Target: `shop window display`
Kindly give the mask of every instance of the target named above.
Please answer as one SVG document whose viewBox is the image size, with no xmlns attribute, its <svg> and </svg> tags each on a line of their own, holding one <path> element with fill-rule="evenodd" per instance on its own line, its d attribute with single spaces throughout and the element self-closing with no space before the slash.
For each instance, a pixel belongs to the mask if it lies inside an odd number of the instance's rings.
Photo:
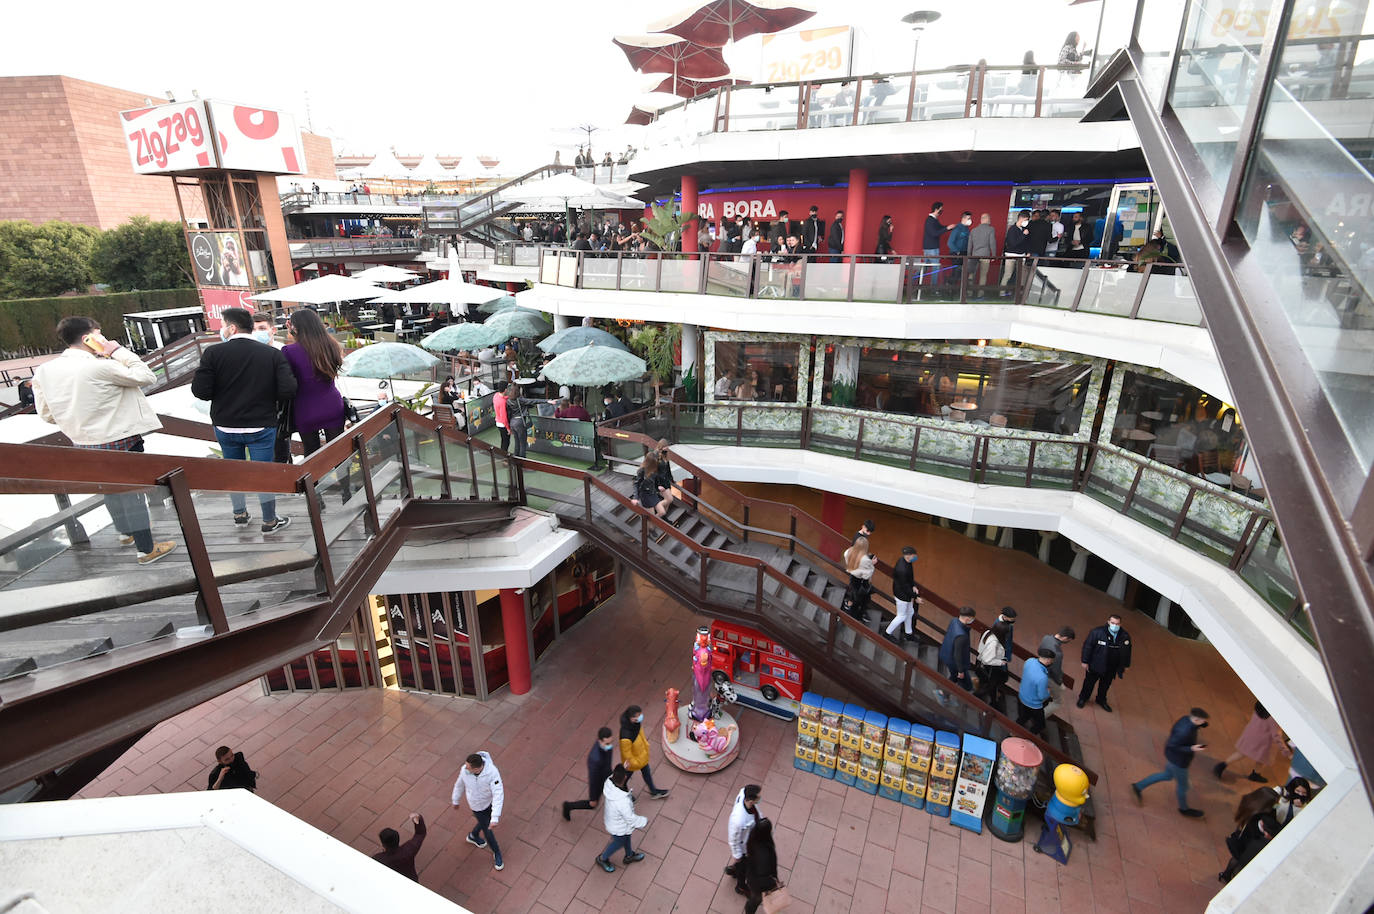
<svg viewBox="0 0 1374 914">
<path fill-rule="evenodd" d="M 1110 434 L 1111 443 L 1147 456 L 1154 460 L 1196 475 L 1216 475 L 1219 483 L 1229 483 L 1231 474 L 1243 472 L 1247 461 L 1248 449 L 1239 417 L 1234 408 L 1217 398 L 1183 383 L 1127 370 L 1124 374 L 1116 420 Z"/>
<path fill-rule="evenodd" d="M 975 355 L 826 345 L 821 404 L 904 416 L 938 418 L 977 425 L 1070 435 L 1078 433 L 1092 374 L 1092 364 L 1018 360 Z"/>
<path fill-rule="evenodd" d="M 795 403 L 798 397 L 799 383 L 798 369 L 801 353 L 800 344 L 795 342 L 764 342 L 716 341 L 714 355 L 715 375 L 713 382 L 714 401 L 763 401 L 779 403 Z"/>
</svg>

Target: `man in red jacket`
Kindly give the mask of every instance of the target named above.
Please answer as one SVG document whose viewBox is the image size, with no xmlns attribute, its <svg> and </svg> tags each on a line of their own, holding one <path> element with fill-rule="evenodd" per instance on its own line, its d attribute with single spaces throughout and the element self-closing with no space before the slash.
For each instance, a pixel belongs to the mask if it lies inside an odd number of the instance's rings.
<svg viewBox="0 0 1374 914">
<path fill-rule="evenodd" d="M 379 831 L 379 838 L 384 850 L 373 855 L 373 859 L 414 881 L 419 881 L 415 860 L 427 834 L 426 826 L 423 817 L 417 813 L 413 813 L 409 816 L 414 828 L 413 837 L 402 845 L 400 835 L 395 829 L 387 828 Z"/>
</svg>

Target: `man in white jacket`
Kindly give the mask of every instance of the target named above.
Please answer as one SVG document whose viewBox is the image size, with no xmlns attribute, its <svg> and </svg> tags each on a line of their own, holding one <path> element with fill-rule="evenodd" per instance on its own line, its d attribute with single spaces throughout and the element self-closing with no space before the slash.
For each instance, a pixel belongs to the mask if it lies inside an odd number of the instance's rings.
<svg viewBox="0 0 1374 914">
<path fill-rule="evenodd" d="M 603 785 L 603 822 L 608 833 L 613 837 L 596 859 L 596 863 L 607 873 L 615 872 L 615 868 L 609 859 L 618 847 L 624 849 L 623 863 L 627 865 L 644 859 L 645 854 L 633 850 L 631 842 L 632 831 L 645 827 L 647 818 L 635 812 L 633 797 L 628 788 L 630 772 L 618 763 Z"/>
<path fill-rule="evenodd" d="M 736 877 L 736 893 L 747 896 L 748 890 L 744 883 L 744 868 L 741 864 L 750 832 L 761 817 L 757 809 L 757 802 L 761 794 L 761 786 L 751 783 L 740 790 L 728 821 L 728 839 L 731 851 L 731 861 L 725 868 L 725 874 Z"/>
<path fill-rule="evenodd" d="M 499 772 L 488 753 L 484 751 L 469 755 L 454 785 L 451 802 L 454 809 L 460 809 L 464 794 L 476 820 L 476 826 L 466 837 L 467 842 L 479 848 L 491 847 L 494 857 L 494 869 L 499 871 L 505 867 L 500 849 L 491 827 L 499 822 L 504 800 L 504 790 Z"/>
</svg>

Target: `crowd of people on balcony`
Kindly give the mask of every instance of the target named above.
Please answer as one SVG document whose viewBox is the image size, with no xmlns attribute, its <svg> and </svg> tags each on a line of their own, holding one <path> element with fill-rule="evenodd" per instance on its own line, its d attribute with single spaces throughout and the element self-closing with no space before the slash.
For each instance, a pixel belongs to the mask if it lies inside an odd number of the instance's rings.
<svg viewBox="0 0 1374 914">
<path fill-rule="evenodd" d="M 577 168 L 587 168 L 599 166 L 608 168 L 618 165 L 626 165 L 633 159 L 637 152 L 636 148 L 629 144 L 616 158 L 608 149 L 598 161 L 593 153 L 590 145 L 583 147 L 579 146 L 573 164 Z M 561 165 L 561 152 L 555 151 L 554 165 Z"/>
</svg>

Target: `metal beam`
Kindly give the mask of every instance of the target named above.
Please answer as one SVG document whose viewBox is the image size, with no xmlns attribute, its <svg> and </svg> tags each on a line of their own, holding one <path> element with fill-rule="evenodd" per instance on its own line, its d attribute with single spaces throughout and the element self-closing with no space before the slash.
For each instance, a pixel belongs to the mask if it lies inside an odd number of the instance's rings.
<svg viewBox="0 0 1374 914">
<path fill-rule="evenodd" d="M 1367 699 L 1374 691 L 1374 666 L 1367 661 L 1374 651 L 1374 582 L 1346 518 L 1367 479 L 1259 263 L 1234 231 L 1219 244 L 1213 232 L 1216 209 L 1203 206 L 1190 175 L 1189 161 L 1197 168 L 1196 154 L 1182 131 L 1168 129 L 1178 121 L 1156 116 L 1140 83 L 1124 79 L 1119 86 L 1182 251 L 1224 372 L 1246 422 L 1246 433 L 1266 471 L 1266 490 L 1292 566 L 1307 602 L 1323 660 L 1367 790 L 1374 792 L 1374 707 Z"/>
</svg>

